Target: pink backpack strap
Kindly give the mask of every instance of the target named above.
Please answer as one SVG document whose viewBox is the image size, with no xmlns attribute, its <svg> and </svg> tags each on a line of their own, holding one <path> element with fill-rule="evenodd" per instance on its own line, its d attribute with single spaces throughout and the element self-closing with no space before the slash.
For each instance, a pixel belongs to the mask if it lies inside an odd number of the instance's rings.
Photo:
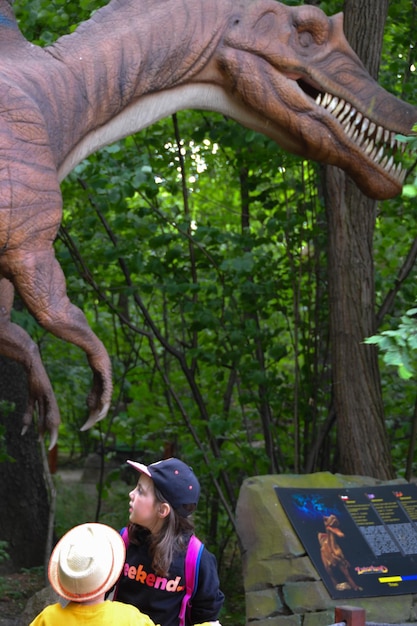
<svg viewBox="0 0 417 626">
<path fill-rule="evenodd" d="M 123 527 L 120 531 L 120 534 L 124 542 L 127 551 L 128 543 L 129 545 L 128 529 L 127 527 Z M 113 601 L 115 601 L 117 597 L 119 582 L 120 581 L 117 581 L 114 592 L 113 597 Z"/>
<path fill-rule="evenodd" d="M 185 618 L 188 610 L 189 611 L 191 607 L 191 601 L 194 591 L 197 587 L 200 562 L 202 552 L 204 548 L 204 544 L 193 534 L 190 538 L 185 559 L 185 582 L 186 592 L 183 598 L 179 615 L 179 626 L 185 626 Z"/>
</svg>

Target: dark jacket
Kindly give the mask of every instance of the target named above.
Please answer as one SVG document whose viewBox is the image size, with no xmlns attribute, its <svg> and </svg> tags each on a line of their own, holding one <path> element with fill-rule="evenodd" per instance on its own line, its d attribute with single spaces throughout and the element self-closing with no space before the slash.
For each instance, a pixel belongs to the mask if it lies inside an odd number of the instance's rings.
<svg viewBox="0 0 417 626">
<path fill-rule="evenodd" d="M 170 570 L 169 576 L 165 578 L 158 576 L 151 567 L 152 558 L 149 553 L 146 536 L 143 541 L 140 546 L 130 543 L 127 548 L 126 562 L 117 588 L 117 600 L 126 603 L 132 604 L 139 608 L 142 612 L 149 615 L 155 623 L 164 626 L 179 626 L 178 617 L 182 599 L 185 594 L 185 582 L 184 573 L 185 551 L 174 557 Z M 216 558 L 205 548 L 201 556 L 197 588 L 194 592 L 192 600 L 191 619 L 190 624 L 197 624 L 208 621 L 216 621 L 225 597 L 219 588 Z"/>
</svg>

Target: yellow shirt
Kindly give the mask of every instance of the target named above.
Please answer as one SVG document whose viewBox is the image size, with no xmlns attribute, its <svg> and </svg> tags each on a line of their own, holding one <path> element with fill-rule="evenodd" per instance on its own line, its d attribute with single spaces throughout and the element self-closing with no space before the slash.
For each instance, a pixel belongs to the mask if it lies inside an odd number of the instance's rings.
<svg viewBox="0 0 417 626">
<path fill-rule="evenodd" d="M 137 608 L 132 605 L 125 604 L 115 601 L 106 601 L 93 605 L 88 605 L 81 603 L 71 602 L 64 608 L 58 603 L 48 606 L 31 622 L 30 626 L 131 626 L 155 626 L 154 622 L 146 615 L 140 612 Z"/>
</svg>

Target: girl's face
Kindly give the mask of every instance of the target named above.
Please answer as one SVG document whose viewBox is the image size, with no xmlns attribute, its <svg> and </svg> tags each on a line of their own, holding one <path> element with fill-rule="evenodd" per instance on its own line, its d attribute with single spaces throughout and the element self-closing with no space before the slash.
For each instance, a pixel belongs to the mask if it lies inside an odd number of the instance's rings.
<svg viewBox="0 0 417 626">
<path fill-rule="evenodd" d="M 129 493 L 130 502 L 129 513 L 129 519 L 131 523 L 137 524 L 149 529 L 152 533 L 156 532 L 161 528 L 163 521 L 163 514 L 161 517 L 161 503 L 157 501 L 154 490 L 154 485 L 152 479 L 145 474 L 141 474 L 136 487 Z"/>
</svg>

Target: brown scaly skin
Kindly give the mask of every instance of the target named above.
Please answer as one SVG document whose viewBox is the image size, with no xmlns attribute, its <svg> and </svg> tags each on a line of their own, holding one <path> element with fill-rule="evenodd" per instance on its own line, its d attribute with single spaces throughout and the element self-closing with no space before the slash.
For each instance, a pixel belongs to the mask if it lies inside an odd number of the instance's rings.
<svg viewBox="0 0 417 626">
<path fill-rule="evenodd" d="M 28 43 L 18 29 L 8 1 L 0 0 L 0 353 L 21 362 L 29 373 L 30 400 L 24 418 L 24 430 L 30 422 L 37 406 L 41 432 L 50 431 L 52 447 L 57 439 L 59 413 L 53 391 L 34 341 L 9 319 L 15 288 L 29 310 L 45 329 L 85 350 L 93 375 L 93 385 L 87 401 L 90 413 L 85 429 L 106 415 L 111 400 L 112 384 L 110 359 L 101 341 L 93 334 L 82 312 L 68 300 L 64 276 L 54 254 L 53 243 L 60 225 L 62 209 L 60 181 L 85 157 L 103 146 L 139 130 L 176 111 L 191 108 L 218 111 L 274 139 L 283 148 L 307 158 L 342 167 L 368 196 L 380 199 L 392 197 L 400 192 L 404 175 L 377 153 L 383 142 L 392 143 L 387 155 L 396 150 L 395 133 L 409 134 L 417 118 L 417 110 L 388 94 L 372 80 L 344 38 L 341 14 L 330 18 L 314 6 L 287 7 L 273 0 L 113 0 L 70 35 L 43 49 Z"/>
</svg>

